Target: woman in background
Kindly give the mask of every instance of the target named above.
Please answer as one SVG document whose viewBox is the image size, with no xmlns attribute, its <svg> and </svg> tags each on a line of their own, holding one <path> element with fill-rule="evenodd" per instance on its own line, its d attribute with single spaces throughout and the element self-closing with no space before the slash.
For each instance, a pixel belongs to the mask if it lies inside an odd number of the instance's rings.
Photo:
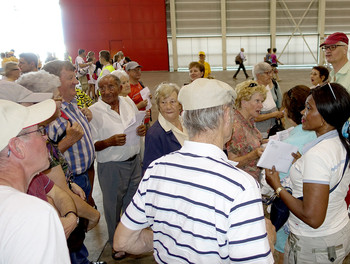
<svg viewBox="0 0 350 264">
<path fill-rule="evenodd" d="M 254 81 L 246 81 L 237 85 L 236 88 L 237 97 L 235 102 L 236 108 L 234 111 L 233 122 L 233 130 L 231 139 L 226 144 L 229 159 L 238 162 L 237 166 L 259 181 L 261 169 L 257 167 L 257 163 L 263 151 L 262 144 L 263 139 L 261 134 L 255 126 L 254 119 L 258 117 L 263 106 L 263 103 L 266 97 L 266 88 L 262 85 L 258 85 L 258 83 Z"/>
<path fill-rule="evenodd" d="M 313 66 L 311 73 L 310 72 L 310 77 L 312 85 L 310 88 L 315 88 L 315 87 L 324 85 L 328 80 L 329 75 L 329 71 L 326 67 L 322 66 L 315 66 L 314 68 Z"/>
</svg>

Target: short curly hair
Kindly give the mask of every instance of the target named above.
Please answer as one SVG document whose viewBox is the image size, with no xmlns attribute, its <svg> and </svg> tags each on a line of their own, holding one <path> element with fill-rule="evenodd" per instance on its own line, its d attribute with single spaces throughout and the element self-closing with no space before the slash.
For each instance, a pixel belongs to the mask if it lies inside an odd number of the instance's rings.
<svg viewBox="0 0 350 264">
<path fill-rule="evenodd" d="M 260 85 L 255 81 L 248 80 L 238 84 L 235 88 L 236 94 L 237 92 L 237 97 L 235 103 L 236 108 L 239 109 L 241 108 L 241 104 L 242 100 L 244 100 L 249 101 L 251 98 L 255 93 L 259 93 L 263 95 L 265 101 L 266 97 L 266 92 L 267 94 L 266 88 L 264 85 Z"/>
</svg>

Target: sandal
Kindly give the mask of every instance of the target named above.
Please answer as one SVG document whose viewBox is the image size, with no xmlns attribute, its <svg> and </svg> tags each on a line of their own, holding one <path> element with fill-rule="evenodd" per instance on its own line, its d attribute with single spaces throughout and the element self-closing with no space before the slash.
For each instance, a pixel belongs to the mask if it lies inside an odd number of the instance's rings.
<svg viewBox="0 0 350 264">
<path fill-rule="evenodd" d="M 114 250 L 113 248 L 112 251 L 112 255 L 111 255 L 114 260 L 121 260 L 125 258 L 126 257 L 126 253 L 122 251 L 118 251 L 120 252 Z"/>
</svg>

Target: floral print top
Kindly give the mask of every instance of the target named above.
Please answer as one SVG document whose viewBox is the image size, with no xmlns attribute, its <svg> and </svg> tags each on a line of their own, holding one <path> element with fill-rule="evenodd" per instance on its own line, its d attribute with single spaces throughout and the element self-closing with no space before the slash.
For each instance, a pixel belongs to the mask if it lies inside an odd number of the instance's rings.
<svg viewBox="0 0 350 264">
<path fill-rule="evenodd" d="M 227 151 L 232 153 L 237 156 L 243 156 L 249 153 L 255 149 L 261 146 L 262 136 L 258 129 L 255 126 L 253 119 L 249 121 L 245 119 L 241 113 L 237 110 L 235 110 L 233 118 L 234 118 L 233 125 L 233 130 L 231 139 L 226 144 Z M 258 159 L 256 159 L 251 161 L 246 165 L 240 168 L 252 176 L 258 181 L 261 170 L 257 165 Z"/>
</svg>

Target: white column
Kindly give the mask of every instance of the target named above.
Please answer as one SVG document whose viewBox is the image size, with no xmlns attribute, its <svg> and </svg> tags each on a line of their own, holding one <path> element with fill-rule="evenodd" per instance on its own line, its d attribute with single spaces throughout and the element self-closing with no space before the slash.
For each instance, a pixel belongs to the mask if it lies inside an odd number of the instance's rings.
<svg viewBox="0 0 350 264">
<path fill-rule="evenodd" d="M 177 41 L 176 34 L 177 36 L 176 23 L 176 15 L 175 4 L 175 0 L 170 0 L 170 14 L 171 26 L 172 44 L 173 63 L 174 71 L 177 71 L 178 69 L 178 62 L 177 45 Z"/>
<path fill-rule="evenodd" d="M 270 0 L 270 45 L 271 49 L 276 47 L 276 0 Z"/>
<path fill-rule="evenodd" d="M 319 41 L 319 45 L 324 42 L 325 20 L 326 1 L 327 0 L 319 0 L 318 17 L 318 27 Z M 320 49 L 319 50 L 318 64 L 320 65 L 322 65 L 325 63 L 325 59 L 323 51 Z"/>
<path fill-rule="evenodd" d="M 226 30 L 226 2 L 225 0 L 221 0 L 221 25 L 222 43 L 222 64 L 223 70 L 226 70 L 227 68 L 227 49 Z"/>
</svg>

